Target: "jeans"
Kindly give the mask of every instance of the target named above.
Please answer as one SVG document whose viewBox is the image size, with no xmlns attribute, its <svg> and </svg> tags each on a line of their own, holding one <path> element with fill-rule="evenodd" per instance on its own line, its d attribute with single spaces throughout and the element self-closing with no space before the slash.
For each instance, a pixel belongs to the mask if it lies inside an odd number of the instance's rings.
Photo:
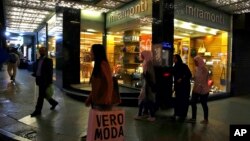
<svg viewBox="0 0 250 141">
<path fill-rule="evenodd" d="M 208 120 L 208 106 L 207 104 L 208 96 L 210 94 L 206 93 L 208 94 L 203 94 L 193 93 L 192 96 L 191 100 L 192 112 L 192 119 L 196 119 L 197 113 L 197 104 L 200 99 L 200 101 L 203 109 L 204 115 L 204 119 L 207 120 Z"/>
</svg>

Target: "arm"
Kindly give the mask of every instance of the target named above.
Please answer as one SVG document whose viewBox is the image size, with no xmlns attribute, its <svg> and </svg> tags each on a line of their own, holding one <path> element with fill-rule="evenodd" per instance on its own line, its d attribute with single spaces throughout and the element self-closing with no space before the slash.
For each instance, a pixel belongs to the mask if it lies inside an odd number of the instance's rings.
<svg viewBox="0 0 250 141">
<path fill-rule="evenodd" d="M 102 62 L 101 65 L 101 73 L 102 73 L 104 78 L 103 79 L 104 82 L 102 83 L 106 83 L 107 87 L 106 95 L 105 97 L 107 101 L 106 102 L 108 103 L 112 101 L 113 85 L 113 81 L 110 67 L 109 66 L 108 62 Z M 104 84 L 99 84 L 102 85 Z"/>
</svg>

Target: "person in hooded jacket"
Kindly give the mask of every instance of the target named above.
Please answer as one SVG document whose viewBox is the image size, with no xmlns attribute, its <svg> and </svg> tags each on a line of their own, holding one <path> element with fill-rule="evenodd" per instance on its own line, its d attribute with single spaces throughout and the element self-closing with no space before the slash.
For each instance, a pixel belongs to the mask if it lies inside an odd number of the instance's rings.
<svg viewBox="0 0 250 141">
<path fill-rule="evenodd" d="M 139 109 L 138 114 L 135 118 L 135 119 L 139 119 L 143 118 L 142 112 L 144 111 L 142 110 L 149 110 L 150 115 L 151 116 L 146 119 L 149 121 L 155 121 L 155 98 L 156 92 L 155 94 L 156 89 L 155 82 L 155 72 L 154 70 L 152 52 L 150 51 L 142 51 L 141 53 L 141 57 L 143 61 L 142 66 L 143 68 L 143 72 L 142 77 L 143 85 L 141 89 L 139 97 L 138 96 L 139 102 Z"/>
<path fill-rule="evenodd" d="M 200 101 L 203 109 L 204 115 L 204 119 L 199 123 L 204 124 L 208 124 L 208 107 L 207 102 L 210 90 L 208 84 L 209 74 L 202 57 L 198 56 L 197 55 L 194 59 L 194 61 L 196 68 L 194 76 L 194 84 L 191 101 L 192 111 L 192 118 L 188 120 L 190 121 L 188 122 L 194 122 L 196 121 L 197 111 L 197 105 L 198 101 Z"/>
</svg>

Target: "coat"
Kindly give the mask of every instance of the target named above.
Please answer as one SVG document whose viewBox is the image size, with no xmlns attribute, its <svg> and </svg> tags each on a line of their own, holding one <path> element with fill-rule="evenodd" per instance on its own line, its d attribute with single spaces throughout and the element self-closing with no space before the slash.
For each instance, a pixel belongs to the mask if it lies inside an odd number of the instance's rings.
<svg viewBox="0 0 250 141">
<path fill-rule="evenodd" d="M 40 76 L 37 76 L 37 74 L 38 64 L 41 59 L 40 57 L 36 62 L 35 61 L 33 68 L 34 68 L 33 72 L 34 70 L 33 76 L 37 77 L 36 78 L 36 83 L 38 86 L 42 86 L 47 87 L 51 84 L 52 84 L 53 80 L 52 77 L 53 79 L 53 66 L 52 59 L 46 57 L 42 58 L 44 59 L 42 64 L 41 67 Z"/>
</svg>

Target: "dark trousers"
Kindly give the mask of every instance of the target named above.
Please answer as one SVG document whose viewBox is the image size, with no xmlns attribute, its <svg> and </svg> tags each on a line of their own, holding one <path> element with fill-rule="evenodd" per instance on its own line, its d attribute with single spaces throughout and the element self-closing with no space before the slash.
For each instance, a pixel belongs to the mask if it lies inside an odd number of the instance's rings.
<svg viewBox="0 0 250 141">
<path fill-rule="evenodd" d="M 179 116 L 181 118 L 186 118 L 188 112 L 189 102 L 189 96 L 176 96 L 175 100 L 174 109 L 174 116 Z"/>
<path fill-rule="evenodd" d="M 208 107 L 207 103 L 208 97 L 209 94 L 203 94 L 193 93 L 192 96 L 191 100 L 192 112 L 192 119 L 196 119 L 197 111 L 197 104 L 200 99 L 200 101 L 203 109 L 204 115 L 204 119 L 207 120 L 208 120 Z"/>
<path fill-rule="evenodd" d="M 151 117 L 155 117 L 155 106 L 154 102 L 150 101 L 142 101 L 139 105 L 139 109 L 138 116 L 142 116 L 143 109 L 144 110 L 149 110 L 150 115 Z"/>
<path fill-rule="evenodd" d="M 39 86 L 39 93 L 38 97 L 35 111 L 37 112 L 41 112 L 43 105 L 44 99 L 46 96 L 46 91 L 47 87 L 43 86 Z M 56 102 L 53 98 L 47 99 L 46 97 L 46 99 L 50 104 L 51 105 L 56 105 L 57 104 L 57 100 Z"/>
</svg>

